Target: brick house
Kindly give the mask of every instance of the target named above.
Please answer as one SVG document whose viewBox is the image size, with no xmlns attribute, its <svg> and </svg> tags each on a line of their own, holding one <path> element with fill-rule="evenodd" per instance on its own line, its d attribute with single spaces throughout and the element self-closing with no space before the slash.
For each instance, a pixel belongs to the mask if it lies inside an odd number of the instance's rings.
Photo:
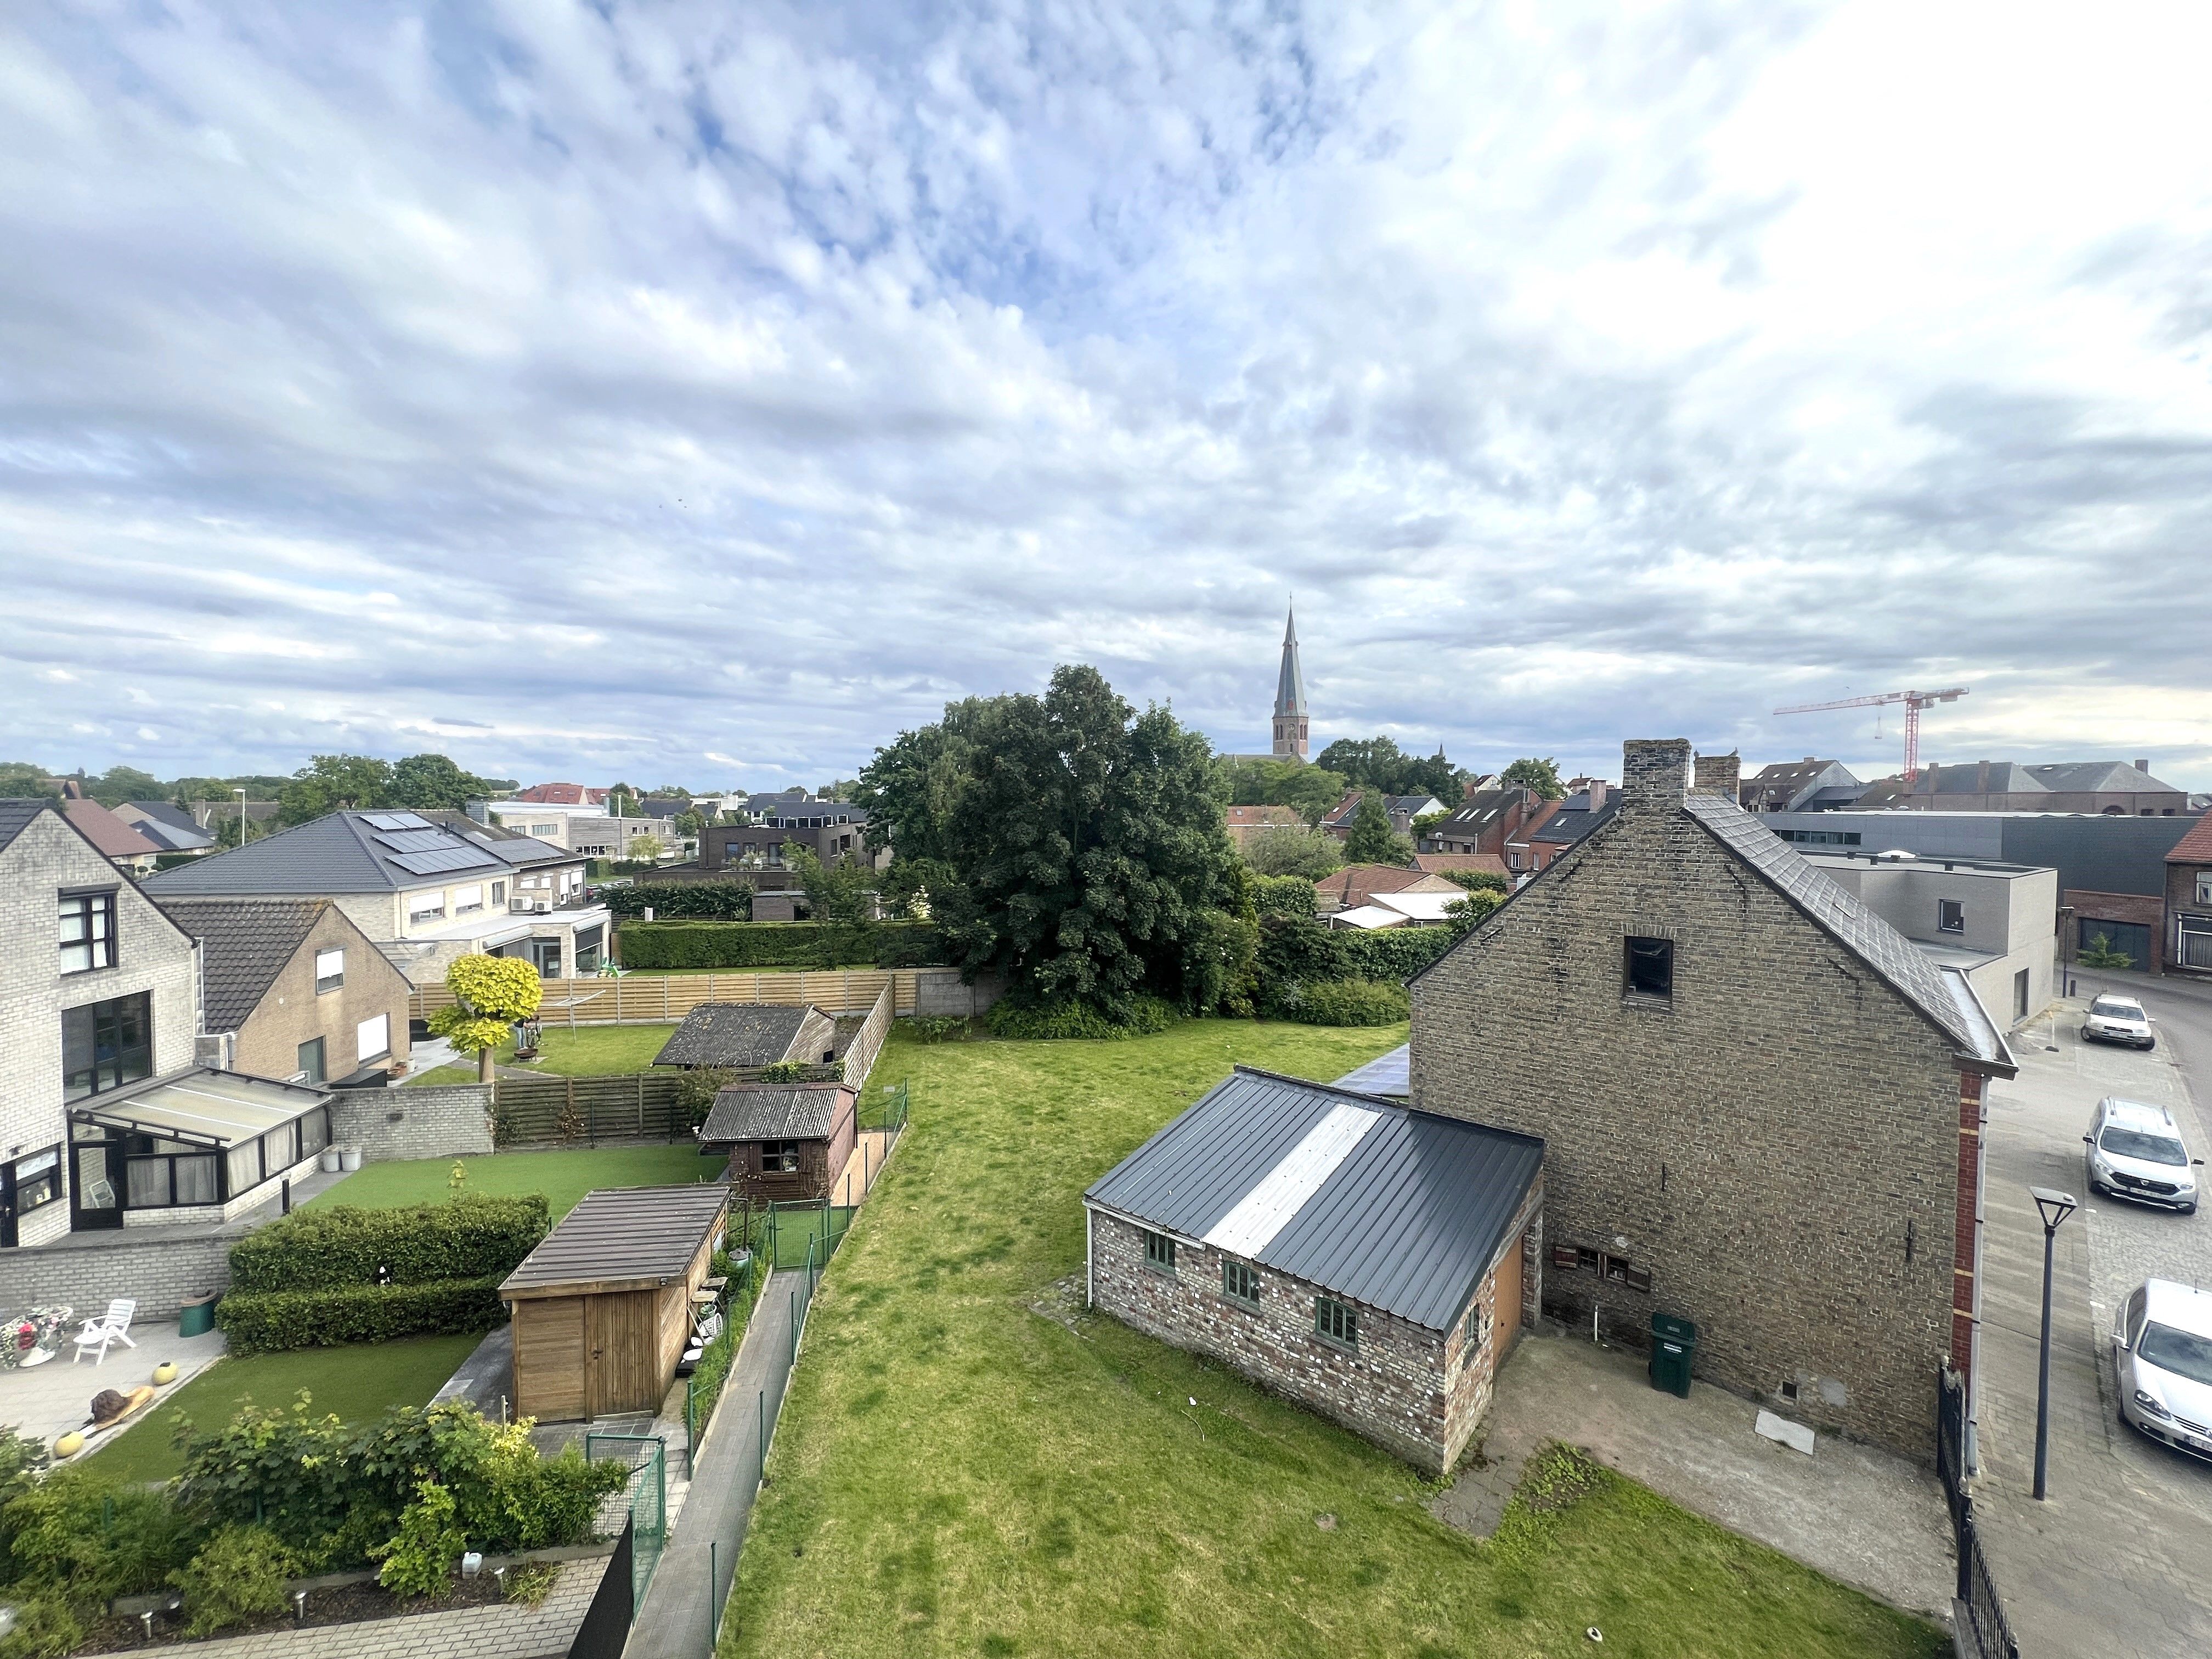
<svg viewBox="0 0 2212 1659">
<path fill-rule="evenodd" d="M 199 945 L 202 958 L 201 1058 L 208 1064 L 264 1077 L 297 1077 L 310 1084 L 380 1082 L 396 1068 L 404 1070 L 410 1053 L 409 981 L 344 914 L 327 900 L 173 899 L 160 902 L 165 915 Z"/>
<path fill-rule="evenodd" d="M 196 1064 L 201 966 L 195 942 L 130 881 L 73 823 L 42 799 L 0 801 L 0 1248 L 49 1244 L 66 1233 L 228 1219 L 270 1200 L 286 1176 L 305 1172 L 331 1138 L 327 1093 Z"/>
<path fill-rule="evenodd" d="M 702 1150 L 727 1157 L 727 1178 L 738 1192 L 757 1201 L 813 1200 L 827 1197 L 852 1156 L 857 1136 L 857 1089 L 835 1081 L 805 1084 L 738 1083 L 720 1090 L 699 1134 Z"/>
<path fill-rule="evenodd" d="M 2167 966 L 2176 973 L 2191 975 L 2212 975 L 2212 814 L 2200 819 L 2166 855 L 2165 908 L 2170 920 L 2167 940 Z"/>
<path fill-rule="evenodd" d="M 1225 809 L 1225 829 L 1231 843 L 1242 850 L 1247 848 L 1259 836 L 1272 829 L 1303 829 L 1304 821 L 1293 808 L 1279 805 L 1231 805 Z"/>
<path fill-rule="evenodd" d="M 1532 789 L 1516 785 L 1475 791 L 1444 819 L 1431 826 L 1419 850 L 1428 852 L 1491 854 L 1504 858 L 1508 842 L 1519 834 L 1534 831 L 1560 805 L 1541 798 Z"/>
<path fill-rule="evenodd" d="M 846 862 L 879 871 L 889 866 L 890 848 L 871 849 L 866 843 L 868 812 L 849 803 L 811 799 L 795 791 L 791 796 L 754 798 L 763 815 L 755 822 L 737 825 L 709 825 L 703 830 L 696 861 L 667 872 L 672 876 L 717 876 L 743 879 L 753 887 L 753 921 L 793 920 L 805 900 L 804 887 L 790 856 L 793 848 L 803 848 L 823 864 Z"/>
<path fill-rule="evenodd" d="M 1986 1080 L 2017 1068 L 1963 974 L 1942 967 L 1818 872 L 1737 804 L 1734 766 L 1716 766 L 1693 791 L 1686 742 L 1629 742 L 1620 810 L 1412 981 L 1411 1103 L 1417 1109 L 1522 1131 L 1545 1139 L 1546 1307 L 1640 1346 L 1654 1311 L 1686 1316 L 1698 1325 L 1696 1374 L 1820 1428 L 1932 1459 L 1938 1368 L 1948 1364 L 1972 1379 L 1979 1300 L 1981 1143 Z"/>
<path fill-rule="evenodd" d="M 1532 1137 L 1409 1109 L 1401 1102 L 1241 1067 L 1086 1191 L 1086 1299 L 1148 1335 L 1219 1359 L 1264 1387 L 1306 1405 L 1435 1475 L 1450 1469 L 1488 1410 L 1497 1368 L 1540 1302 L 1543 1143 Z"/>
<path fill-rule="evenodd" d="M 1557 804 L 1557 809 L 1536 820 L 1534 827 L 1517 833 L 1506 841 L 1505 862 L 1516 879 L 1523 878 L 1547 866 L 1578 842 L 1618 809 L 1617 794 L 1606 781 L 1595 781 Z"/>
</svg>

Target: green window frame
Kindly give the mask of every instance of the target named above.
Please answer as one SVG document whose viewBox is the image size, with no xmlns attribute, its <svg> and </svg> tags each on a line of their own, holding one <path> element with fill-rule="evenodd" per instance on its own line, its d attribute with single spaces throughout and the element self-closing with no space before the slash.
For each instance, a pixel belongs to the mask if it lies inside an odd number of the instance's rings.
<svg viewBox="0 0 2212 1659">
<path fill-rule="evenodd" d="M 1152 1270 L 1170 1274 L 1176 1273 L 1176 1241 L 1169 1236 L 1146 1229 L 1144 1235 L 1145 1264 Z"/>
<path fill-rule="evenodd" d="M 1357 1310 L 1349 1304 L 1332 1297 L 1320 1297 L 1316 1301 L 1316 1334 L 1327 1341 L 1348 1349 L 1357 1349 L 1358 1339 Z"/>
<path fill-rule="evenodd" d="M 1465 1352 L 1471 1353 L 1479 1352 L 1488 1340 L 1491 1327 L 1488 1309 L 1478 1300 L 1470 1305 L 1464 1322 L 1463 1335 Z"/>
<path fill-rule="evenodd" d="M 1250 1308 L 1257 1308 L 1260 1302 L 1260 1281 L 1256 1271 L 1247 1263 L 1229 1259 L 1223 1263 L 1223 1292 L 1227 1299 Z"/>
</svg>

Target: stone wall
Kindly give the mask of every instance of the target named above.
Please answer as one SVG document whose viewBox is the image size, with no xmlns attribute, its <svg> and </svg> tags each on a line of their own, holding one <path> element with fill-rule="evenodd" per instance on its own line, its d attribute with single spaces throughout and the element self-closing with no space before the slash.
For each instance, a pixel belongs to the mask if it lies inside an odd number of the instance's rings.
<svg viewBox="0 0 2212 1659">
<path fill-rule="evenodd" d="M 1316 1286 L 1261 1267 L 1259 1307 L 1251 1309 L 1223 1294 L 1223 1253 L 1179 1239 L 1176 1272 L 1167 1274 L 1146 1265 L 1142 1230 L 1114 1216 L 1091 1212 L 1092 1295 L 1097 1304 L 1139 1330 L 1182 1348 L 1216 1357 L 1265 1387 L 1304 1403 L 1431 1474 L 1441 1473 L 1459 1448 L 1447 1446 L 1446 1335 L 1356 1304 L 1359 1324 L 1356 1352 L 1325 1341 L 1315 1330 Z"/>
<path fill-rule="evenodd" d="M 1590 1267 L 1547 1267 L 1544 1300 L 1561 1317 L 1642 1346 L 1654 1310 L 1689 1317 L 1700 1328 L 1695 1374 L 1822 1427 L 1932 1459 L 1936 1370 L 1953 1352 L 1954 1268 L 1977 1265 L 1957 1251 L 1962 1171 L 1960 1077 L 1947 1036 L 1686 814 L 1687 744 L 1628 744 L 1621 814 L 1527 887 L 1413 985 L 1412 1104 L 1544 1137 L 1547 1242 L 1586 1251 Z M 1673 941 L 1673 995 L 1647 999 L 1624 988 L 1624 940 L 1634 934 Z"/>
<path fill-rule="evenodd" d="M 1004 994 L 1004 983 L 995 976 L 983 975 L 972 984 L 963 983 L 957 969 L 939 969 L 917 971 L 915 1015 L 924 1018 L 977 1016 L 988 1011 Z"/>
<path fill-rule="evenodd" d="M 366 1162 L 483 1155 L 494 1152 L 491 1113 L 493 1091 L 489 1085 L 468 1085 L 339 1091 L 332 1097 L 332 1142 L 360 1148 Z"/>
<path fill-rule="evenodd" d="M 173 1320 L 184 1301 L 227 1289 L 229 1280 L 228 1249 L 249 1230 L 239 1224 L 219 1227 L 170 1228 L 104 1233 L 94 1243 L 84 1234 L 72 1235 L 69 1243 L 0 1251 L 0 1306 L 20 1310 L 35 1304 L 68 1304 L 81 1320 L 104 1311 L 110 1300 L 122 1296 L 137 1300 L 137 1320 L 149 1322 Z M 87 1369 L 87 1398 L 99 1386 Z"/>
</svg>

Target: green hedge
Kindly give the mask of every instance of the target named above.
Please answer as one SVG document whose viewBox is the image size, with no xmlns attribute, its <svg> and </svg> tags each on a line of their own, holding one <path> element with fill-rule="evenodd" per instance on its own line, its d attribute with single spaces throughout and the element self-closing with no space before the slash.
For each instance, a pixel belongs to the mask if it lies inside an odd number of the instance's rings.
<svg viewBox="0 0 2212 1659">
<path fill-rule="evenodd" d="M 349 1285 L 328 1289 L 258 1292 L 231 1291 L 216 1304 L 216 1322 L 226 1335 L 228 1352 L 238 1354 L 386 1340 L 417 1335 L 482 1332 L 503 1322 L 507 1316 L 497 1288 L 507 1275 L 505 1271 L 477 1277 L 428 1283 Z"/>
<path fill-rule="evenodd" d="M 1395 1024 L 1409 1018 L 1409 996 L 1402 985 L 1354 980 L 1306 983 L 1286 999 L 1284 1012 L 1293 1020 L 1310 1024 L 1334 1026 L 1374 1026 Z"/>
<path fill-rule="evenodd" d="M 835 927 L 812 922 L 772 923 L 629 920 L 618 924 L 619 955 L 624 967 L 634 969 L 700 969 L 743 970 L 779 968 L 811 968 L 851 964 L 826 961 L 828 955 L 843 956 L 847 940 L 882 965 L 915 966 L 943 960 L 933 927 L 925 922 L 881 923 L 867 928 Z"/>
<path fill-rule="evenodd" d="M 615 915 L 624 918 L 640 917 L 647 907 L 654 909 L 657 918 L 750 921 L 752 912 L 753 885 L 742 880 L 720 880 L 640 882 L 627 887 L 610 889 L 599 896 Z"/>
<path fill-rule="evenodd" d="M 1350 977 L 1402 984 L 1437 959 L 1456 942 L 1457 934 L 1449 927 L 1433 926 L 1360 932 L 1343 930 L 1337 934 L 1351 970 Z"/>
<path fill-rule="evenodd" d="M 1175 1011 L 1160 998 L 1141 994 L 1134 998 L 1130 1018 L 1117 1022 L 1089 1004 L 1066 1001 L 1040 1007 L 1021 1007 L 1004 1000 L 994 1005 L 984 1018 L 994 1036 L 1012 1041 L 1109 1040 L 1157 1034 L 1176 1024 Z"/>
<path fill-rule="evenodd" d="M 542 1193 L 506 1197 L 472 1195 L 400 1209 L 363 1209 L 343 1206 L 304 1208 L 259 1229 L 231 1248 L 232 1301 L 238 1293 L 301 1293 L 375 1286 L 381 1269 L 390 1288 L 490 1277 L 495 1283 L 511 1272 L 550 1229 L 550 1209 Z"/>
</svg>

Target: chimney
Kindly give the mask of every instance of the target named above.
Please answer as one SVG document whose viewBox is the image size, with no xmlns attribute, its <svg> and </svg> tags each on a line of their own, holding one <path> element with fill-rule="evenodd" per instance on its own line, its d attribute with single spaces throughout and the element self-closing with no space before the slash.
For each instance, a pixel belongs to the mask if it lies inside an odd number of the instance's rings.
<svg viewBox="0 0 2212 1659">
<path fill-rule="evenodd" d="M 1589 810 L 1595 811 L 1601 810 L 1606 803 L 1610 792 L 1610 786 L 1607 781 L 1600 780 L 1589 780 L 1587 784 Z"/>
<path fill-rule="evenodd" d="M 1724 755 L 1695 757 L 1693 793 L 1722 794 L 1735 801 L 1740 795 L 1740 754 L 1732 750 Z"/>
<path fill-rule="evenodd" d="M 1691 746 L 1686 739 L 1630 739 L 1624 744 L 1622 793 L 1624 809 L 1631 811 L 1679 805 L 1687 790 L 1691 765 Z"/>
<path fill-rule="evenodd" d="M 2140 758 L 2133 761 L 2132 764 L 2136 770 L 2144 774 L 2148 775 L 2148 762 L 2147 758 Z"/>
<path fill-rule="evenodd" d="M 1984 760 L 1977 763 L 1977 769 L 1975 792 L 1978 795 L 1985 795 L 1989 793 L 1990 773 L 1990 762 Z"/>
</svg>

